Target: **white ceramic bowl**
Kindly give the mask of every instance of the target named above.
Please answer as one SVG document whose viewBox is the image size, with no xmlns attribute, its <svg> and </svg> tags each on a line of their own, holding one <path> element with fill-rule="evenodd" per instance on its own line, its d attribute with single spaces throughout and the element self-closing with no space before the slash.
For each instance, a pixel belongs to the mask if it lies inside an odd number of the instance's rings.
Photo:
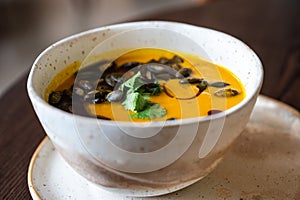
<svg viewBox="0 0 300 200">
<path fill-rule="evenodd" d="M 62 40 L 50 46 L 35 60 L 28 79 L 27 89 L 35 111 L 46 133 L 60 153 L 73 169 L 84 177 L 98 185 L 110 190 L 136 196 L 148 196 L 164 194 L 183 188 L 202 178 L 212 171 L 242 131 L 247 123 L 261 87 L 263 78 L 262 64 L 259 59 L 251 49 L 242 42 L 232 36 L 213 30 L 180 23 L 151 21 L 152 22 L 136 22 L 102 27 L 75 35 Z M 223 112 L 210 116 L 163 122 L 133 124 L 129 122 L 119 122 L 102 120 L 69 114 L 50 105 L 44 100 L 45 90 L 54 76 L 65 67 L 75 61 L 83 61 L 87 56 L 101 41 L 104 45 L 102 50 L 113 46 L 130 47 L 163 45 L 164 47 L 202 56 L 229 69 L 240 78 L 246 89 L 246 97 L 241 103 Z M 124 33 L 127 40 L 121 40 L 120 33 Z M 181 40 L 187 38 L 186 42 Z"/>
</svg>

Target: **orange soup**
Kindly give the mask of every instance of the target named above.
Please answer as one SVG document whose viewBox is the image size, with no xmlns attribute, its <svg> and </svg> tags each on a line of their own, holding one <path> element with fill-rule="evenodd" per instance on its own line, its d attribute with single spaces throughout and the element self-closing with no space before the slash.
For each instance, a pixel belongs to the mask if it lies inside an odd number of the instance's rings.
<svg viewBox="0 0 300 200">
<path fill-rule="evenodd" d="M 48 102 L 52 105 L 60 109 L 78 114 L 109 120 L 145 122 L 145 121 L 172 120 L 205 116 L 218 113 L 230 108 L 242 101 L 245 96 L 244 88 L 240 80 L 231 72 L 227 69 L 223 67 L 204 60 L 194 55 L 189 55 L 184 53 L 172 52 L 160 49 L 143 48 L 130 51 L 122 55 L 112 62 L 102 60 L 86 67 L 81 67 L 81 62 L 75 62 L 67 67 L 56 75 L 49 85 L 46 91 L 45 96 Z"/>
</svg>

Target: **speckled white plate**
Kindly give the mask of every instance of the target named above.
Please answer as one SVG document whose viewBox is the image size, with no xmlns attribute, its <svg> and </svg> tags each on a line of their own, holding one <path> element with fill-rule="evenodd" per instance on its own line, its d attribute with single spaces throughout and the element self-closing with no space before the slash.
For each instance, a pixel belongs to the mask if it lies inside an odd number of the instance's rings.
<svg viewBox="0 0 300 200">
<path fill-rule="evenodd" d="M 145 198 L 149 200 L 154 199 L 158 200 L 169 199 L 224 199 L 247 200 L 289 199 L 300 200 L 300 113 L 284 104 L 266 97 L 260 96 L 256 104 L 249 123 L 235 145 L 227 155 L 219 166 L 209 175 L 200 181 L 180 191 L 166 195 L 157 197 Z M 96 199 L 107 200 L 124 199 L 138 199 L 140 198 L 127 197 L 110 193 L 89 182 L 76 173 L 64 162 L 47 137 L 46 137 L 37 149 L 33 156 L 29 167 L 28 178 L 29 189 L 33 199 L 45 199 L 49 200 L 72 199 L 87 199 L 91 200 Z"/>
</svg>

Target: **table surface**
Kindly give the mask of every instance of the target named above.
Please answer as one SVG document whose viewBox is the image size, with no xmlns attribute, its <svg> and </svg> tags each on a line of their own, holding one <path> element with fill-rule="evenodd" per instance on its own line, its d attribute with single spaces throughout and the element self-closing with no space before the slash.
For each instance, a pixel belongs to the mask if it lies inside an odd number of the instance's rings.
<svg viewBox="0 0 300 200">
<path fill-rule="evenodd" d="M 264 78 L 264 82 L 261 93 L 284 102 L 300 110 L 300 93 L 297 87 L 300 87 L 300 0 L 250 0 L 212 0 L 204 4 L 196 7 L 184 8 L 156 14 L 136 20 L 163 20 L 183 22 L 215 29 L 228 33 L 242 40 L 250 46 L 259 56 L 263 62 L 265 74 Z M 2 113 L 0 116 L 0 199 L 31 199 L 27 184 L 27 172 L 30 159 L 39 142 L 44 138 L 45 134 L 34 112 L 26 91 L 26 85 L 27 73 L 18 82 L 9 89 L 7 93 L 2 96 L 0 100 L 0 109 Z"/>
</svg>

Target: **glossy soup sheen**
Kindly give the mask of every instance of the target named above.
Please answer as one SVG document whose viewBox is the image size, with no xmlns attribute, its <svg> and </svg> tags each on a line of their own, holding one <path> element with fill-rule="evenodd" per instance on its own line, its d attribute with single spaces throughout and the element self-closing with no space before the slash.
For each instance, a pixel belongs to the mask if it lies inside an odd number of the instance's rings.
<svg viewBox="0 0 300 200">
<path fill-rule="evenodd" d="M 179 84 L 179 79 L 172 79 L 168 81 L 159 80 L 159 84 L 164 84 L 168 91 L 178 98 L 171 98 L 167 93 L 163 92 L 156 96 L 151 96 L 149 100 L 160 105 L 161 107 L 165 108 L 167 112 L 166 116 L 160 118 L 152 119 L 152 121 L 171 119 L 178 119 L 191 118 L 208 115 L 209 111 L 214 110 L 223 111 L 234 106 L 243 100 L 245 96 L 245 90 L 240 80 L 231 72 L 225 68 L 204 60 L 196 56 L 183 53 L 175 53 L 159 49 L 138 49 L 130 52 L 119 57 L 115 62 L 117 65 L 121 65 L 125 63 L 134 61 L 138 62 L 145 63 L 152 59 L 158 60 L 159 58 L 164 57 L 171 59 L 175 54 L 181 57 L 184 61 L 181 65 L 182 67 L 192 69 L 192 77 L 202 78 L 208 82 L 208 83 L 220 81 L 231 84 L 223 88 L 233 88 L 239 92 L 238 95 L 230 97 L 219 97 L 213 94 L 221 88 L 211 87 L 207 87 L 198 97 L 185 100 L 179 100 L 183 98 L 195 96 L 198 90 L 193 85 L 187 84 Z M 149 119 L 132 119 L 131 115 L 132 111 L 125 110 L 121 103 L 116 103 L 104 102 L 99 104 L 85 103 L 84 106 L 87 112 L 91 114 L 91 116 L 100 115 L 112 120 L 123 121 L 133 121 L 142 122 L 149 121 Z M 45 93 L 45 97 L 48 101 L 49 95 L 52 91 L 62 91 L 71 87 L 75 79 L 74 72 L 76 72 L 80 66 L 81 62 L 74 62 L 56 75 L 47 88 Z"/>
</svg>

